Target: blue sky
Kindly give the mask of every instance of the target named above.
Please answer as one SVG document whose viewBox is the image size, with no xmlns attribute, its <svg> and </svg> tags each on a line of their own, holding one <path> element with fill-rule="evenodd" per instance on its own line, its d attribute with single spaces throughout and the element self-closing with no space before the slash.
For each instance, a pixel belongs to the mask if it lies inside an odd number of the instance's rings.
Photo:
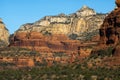
<svg viewBox="0 0 120 80">
<path fill-rule="evenodd" d="M 68 14 L 73 13 L 80 9 L 83 5 L 85 5 L 89 6 L 89 7 L 94 9 L 96 12 L 101 13 L 108 13 L 114 9 L 115 7 L 115 0 L 0 0 L 0 18 L 4 19 L 3 20 L 3 21 L 11 34 L 15 32 L 20 26 L 26 23 L 31 23 L 36 21 L 47 15 L 56 15 L 62 13 Z"/>
</svg>

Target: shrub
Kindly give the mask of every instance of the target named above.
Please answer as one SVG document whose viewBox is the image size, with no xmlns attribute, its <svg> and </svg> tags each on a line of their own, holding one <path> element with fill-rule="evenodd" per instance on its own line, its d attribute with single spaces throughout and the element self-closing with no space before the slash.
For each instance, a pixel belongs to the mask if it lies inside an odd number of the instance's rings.
<svg viewBox="0 0 120 80">
<path fill-rule="evenodd" d="M 93 51 L 91 57 L 98 58 L 96 57 L 100 57 L 111 56 L 113 55 L 113 53 L 114 48 L 113 47 L 109 47 L 105 49 L 96 50 L 98 51 Z"/>
<path fill-rule="evenodd" d="M 78 36 L 79 35 L 73 33 L 69 35 L 69 38 L 75 40 Z"/>
</svg>

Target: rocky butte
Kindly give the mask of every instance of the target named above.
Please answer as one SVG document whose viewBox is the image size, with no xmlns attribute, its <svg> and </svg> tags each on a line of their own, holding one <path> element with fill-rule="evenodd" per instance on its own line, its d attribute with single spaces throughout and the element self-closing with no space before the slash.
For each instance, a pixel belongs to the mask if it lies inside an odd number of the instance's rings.
<svg viewBox="0 0 120 80">
<path fill-rule="evenodd" d="M 101 43 L 103 47 L 109 46 L 113 46 L 115 49 L 113 52 L 114 54 L 118 56 L 119 54 L 120 56 L 119 52 L 120 54 L 120 44 L 119 46 L 120 42 L 120 1 L 118 0 L 116 0 L 116 2 L 117 8 L 110 13 L 105 19 L 100 29 L 100 45 Z"/>
<path fill-rule="evenodd" d="M 86 6 L 83 6 L 82 8 L 75 13 L 73 13 L 69 15 L 61 14 L 54 16 L 46 16 L 43 18 L 33 23 L 28 23 L 21 26 L 14 34 L 11 38 L 10 41 L 10 46 L 18 46 L 27 48 L 39 51 L 39 52 L 48 53 L 60 52 L 69 53 L 78 53 L 79 47 L 80 46 L 84 47 L 87 44 L 83 44 L 79 41 L 88 40 L 88 41 L 90 40 L 95 36 L 97 35 L 98 37 L 100 26 L 103 22 L 104 18 L 105 18 L 106 14 L 103 14 L 97 13 L 92 9 Z M 90 53 L 91 50 L 88 50 L 86 51 Z M 99 40 L 99 37 L 97 40 L 93 40 L 95 41 Z M 84 52 L 83 50 L 82 52 Z"/>
<path fill-rule="evenodd" d="M 115 56 L 120 56 L 120 0 L 116 0 L 116 2 L 117 8 L 110 13 L 105 19 L 100 29 L 100 43 L 102 47 L 111 46 L 115 48 L 115 51 L 114 49 L 113 54 L 117 55 Z"/>
<path fill-rule="evenodd" d="M 5 25 L 2 20 L 1 18 L 0 20 L 0 47 L 3 47 L 8 45 L 9 43 L 9 35 L 10 35 L 8 30 L 5 26 Z"/>
</svg>

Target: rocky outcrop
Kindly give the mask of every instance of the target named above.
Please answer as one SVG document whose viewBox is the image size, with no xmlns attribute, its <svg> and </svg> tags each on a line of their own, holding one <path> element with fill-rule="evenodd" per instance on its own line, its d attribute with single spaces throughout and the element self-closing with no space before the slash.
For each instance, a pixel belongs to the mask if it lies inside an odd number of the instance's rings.
<svg viewBox="0 0 120 80">
<path fill-rule="evenodd" d="M 79 17 L 83 16 L 83 17 L 87 16 L 96 15 L 96 12 L 92 9 L 88 7 L 85 5 L 81 8 L 81 9 L 76 12 L 75 14 Z"/>
<path fill-rule="evenodd" d="M 111 45 L 115 45 L 119 44 L 120 38 L 119 39 L 120 35 L 120 24 L 119 26 L 120 22 L 120 16 L 119 18 L 120 14 L 120 8 L 118 8 L 116 9 L 109 14 L 105 19 L 103 24 L 102 25 L 101 29 L 100 30 L 100 36 L 101 40 L 100 40 L 102 44 L 110 45 L 113 44 Z"/>
<path fill-rule="evenodd" d="M 120 6 L 120 0 L 116 0 L 116 4 L 119 8 Z"/>
<path fill-rule="evenodd" d="M 48 56 L 48 53 L 65 53 L 68 55 L 73 54 L 78 55 L 82 57 L 85 57 L 91 54 L 92 48 L 88 48 L 88 46 L 92 45 L 96 45 L 96 43 L 95 41 L 98 41 L 99 36 L 98 35 L 100 26 L 103 22 L 103 18 L 104 19 L 106 15 L 104 14 L 100 14 L 96 13 L 93 9 L 86 7 L 88 6 L 83 6 L 82 8 L 75 13 L 69 15 L 61 14 L 60 14 L 56 16 L 47 16 L 40 20 L 35 22 L 36 23 L 28 23 L 21 26 L 19 30 L 17 30 L 11 38 L 10 41 L 10 45 L 8 46 L 19 46 L 25 48 L 27 48 L 38 51 L 40 54 L 45 53 L 43 54 L 47 53 Z M 85 44 L 80 42 L 79 40 L 81 40 L 82 42 L 83 38 L 85 40 L 90 40 L 90 39 L 95 42 Z M 76 40 L 77 38 L 78 40 Z M 72 59 L 71 61 L 73 61 Z M 95 40 L 92 40 L 93 39 Z"/>
<path fill-rule="evenodd" d="M 116 49 L 113 50 L 113 54 L 117 56 L 117 57 L 120 56 L 120 8 L 119 4 L 120 4 L 119 2 L 120 0 L 116 0 L 117 8 L 110 13 L 105 19 L 100 29 L 100 44 L 104 47 L 112 46 Z"/>
<path fill-rule="evenodd" d="M 8 30 L 5 26 L 5 25 L 2 21 L 2 19 L 0 19 L 0 47 L 3 47 L 8 45 L 9 43 L 9 34 Z"/>
<path fill-rule="evenodd" d="M 28 23 L 21 26 L 19 30 L 16 31 L 16 33 L 21 32 L 29 32 L 34 31 L 39 32 L 43 34 L 64 34 L 68 36 L 72 36 L 70 35 L 75 34 L 78 36 L 74 39 L 87 39 L 88 35 L 91 39 L 91 37 L 99 33 L 99 29 L 101 24 L 102 24 L 104 19 L 106 15 L 105 14 L 101 14 L 97 13 L 92 9 L 86 6 L 83 6 L 82 8 L 75 13 L 69 15 L 61 14 L 60 14 L 56 16 L 47 16 L 42 19 L 39 19 L 41 20 L 34 22 L 36 23 Z"/>
<path fill-rule="evenodd" d="M 68 52 L 70 51 L 77 52 L 77 48 L 80 44 L 81 43 L 77 40 L 70 40 L 66 35 L 62 34 L 57 34 L 51 35 L 47 36 L 49 35 L 44 35 L 39 32 L 29 32 L 31 33 L 25 32 L 18 32 L 20 33 L 16 33 L 11 39 L 10 47 L 11 46 L 20 46 L 22 47 L 36 50 L 40 52 Z"/>
</svg>

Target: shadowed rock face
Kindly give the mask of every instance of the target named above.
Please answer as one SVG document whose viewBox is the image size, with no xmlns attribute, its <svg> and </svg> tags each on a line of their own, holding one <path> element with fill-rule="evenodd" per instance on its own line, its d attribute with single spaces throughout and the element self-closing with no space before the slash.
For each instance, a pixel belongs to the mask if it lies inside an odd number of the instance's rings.
<svg viewBox="0 0 120 80">
<path fill-rule="evenodd" d="M 100 30 L 100 40 L 102 44 L 111 45 L 112 44 L 113 45 L 117 45 L 119 43 L 120 39 L 120 8 L 118 8 L 116 9 L 109 14 L 105 19 Z"/>
<path fill-rule="evenodd" d="M 120 11 L 119 2 L 120 0 L 116 0 L 116 5 L 117 3 L 118 8 L 117 8 L 110 13 L 105 19 L 100 29 L 100 44 L 104 45 L 105 46 L 113 46 L 115 48 L 113 52 L 114 55 L 116 56 L 120 56 Z"/>
</svg>

